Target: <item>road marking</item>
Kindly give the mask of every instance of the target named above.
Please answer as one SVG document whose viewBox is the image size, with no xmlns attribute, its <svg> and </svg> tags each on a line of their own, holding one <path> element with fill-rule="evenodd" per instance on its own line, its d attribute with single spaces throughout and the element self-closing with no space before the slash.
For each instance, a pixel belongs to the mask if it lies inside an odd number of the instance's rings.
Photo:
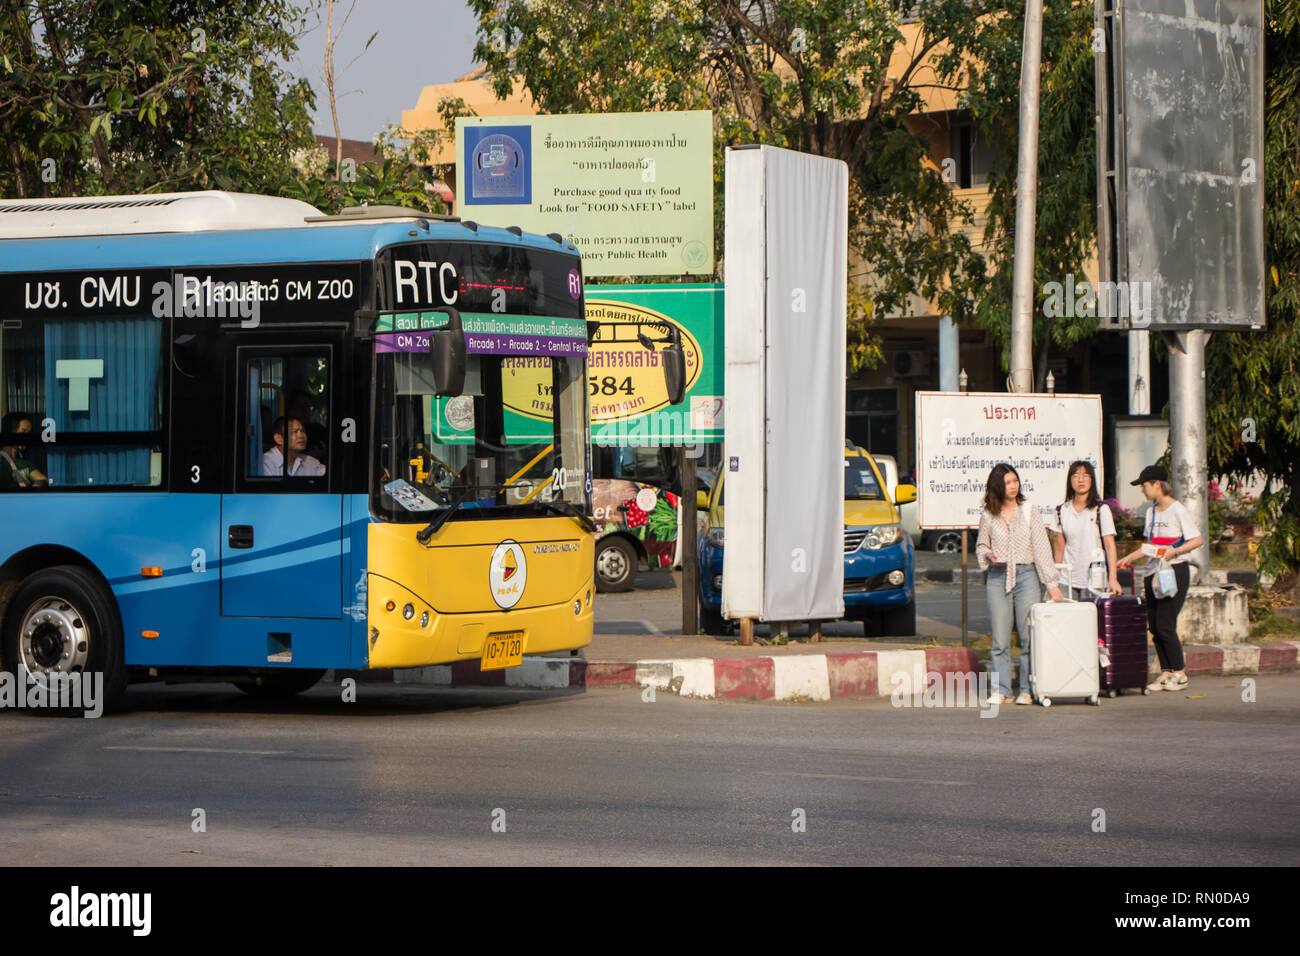
<svg viewBox="0 0 1300 956">
<path fill-rule="evenodd" d="M 105 750 L 157 752 L 194 753 L 233 754 L 264 756 L 289 754 L 289 751 L 233 749 L 193 747 L 142 746 L 114 745 L 104 747 Z"/>
<path fill-rule="evenodd" d="M 644 619 L 638 621 L 642 626 L 646 628 L 649 633 L 656 635 L 663 635 L 664 632 L 649 621 Z"/>
<path fill-rule="evenodd" d="M 761 775 L 833 779 L 876 782 L 935 785 L 942 786 L 969 786 L 974 784 L 968 781 L 932 780 L 917 778 L 906 778 L 871 776 L 842 775 L 836 774 L 788 772 L 756 771 Z"/>
</svg>

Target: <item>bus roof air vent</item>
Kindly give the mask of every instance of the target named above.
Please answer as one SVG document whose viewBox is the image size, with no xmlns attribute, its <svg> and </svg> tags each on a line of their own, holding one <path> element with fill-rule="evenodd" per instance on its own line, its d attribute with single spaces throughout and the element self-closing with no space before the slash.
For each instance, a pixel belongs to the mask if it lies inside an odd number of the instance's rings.
<svg viewBox="0 0 1300 956">
<path fill-rule="evenodd" d="M 434 214 L 419 210 L 399 206 L 381 205 L 349 206 L 335 215 L 326 215 L 306 217 L 304 221 L 315 223 L 368 221 L 409 218 L 450 222 L 459 222 L 459 217 Z"/>
<path fill-rule="evenodd" d="M 522 237 L 522 230 L 520 227 L 512 225 L 512 226 L 507 227 L 506 231 L 512 233 L 518 237 Z"/>
<path fill-rule="evenodd" d="M 475 221 L 467 220 L 462 222 L 460 224 L 474 232 L 478 232 L 478 225 Z"/>
</svg>

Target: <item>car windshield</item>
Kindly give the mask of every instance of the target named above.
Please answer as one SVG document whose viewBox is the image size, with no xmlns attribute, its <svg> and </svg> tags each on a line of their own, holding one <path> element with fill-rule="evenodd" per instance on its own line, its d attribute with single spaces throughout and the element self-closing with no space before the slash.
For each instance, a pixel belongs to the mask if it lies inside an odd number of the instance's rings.
<svg viewBox="0 0 1300 956">
<path fill-rule="evenodd" d="M 868 459 L 860 457 L 845 457 L 845 500 L 884 500 L 884 495 Z"/>
</svg>

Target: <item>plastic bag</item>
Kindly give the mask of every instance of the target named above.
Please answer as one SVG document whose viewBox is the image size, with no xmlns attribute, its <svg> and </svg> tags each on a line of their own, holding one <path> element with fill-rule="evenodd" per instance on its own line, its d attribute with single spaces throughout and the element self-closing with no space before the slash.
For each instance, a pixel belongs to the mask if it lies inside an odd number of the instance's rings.
<svg viewBox="0 0 1300 956">
<path fill-rule="evenodd" d="M 1156 600 L 1166 599 L 1176 596 L 1178 589 L 1177 581 L 1173 567 L 1167 562 L 1162 559 L 1159 563 L 1158 568 L 1152 580 L 1152 590 Z"/>
</svg>

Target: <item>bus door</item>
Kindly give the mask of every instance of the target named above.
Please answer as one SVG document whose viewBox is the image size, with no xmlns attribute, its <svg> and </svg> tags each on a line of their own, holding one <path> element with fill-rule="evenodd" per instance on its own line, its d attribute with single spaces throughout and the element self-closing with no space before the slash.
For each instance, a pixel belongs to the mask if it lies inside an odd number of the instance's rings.
<svg viewBox="0 0 1300 956">
<path fill-rule="evenodd" d="M 336 344 L 289 347 L 240 347 L 236 349 L 237 416 L 235 493 L 222 496 L 221 614 L 227 617 L 340 619 L 342 612 L 343 542 L 343 501 L 333 404 L 335 366 L 340 353 Z"/>
</svg>

